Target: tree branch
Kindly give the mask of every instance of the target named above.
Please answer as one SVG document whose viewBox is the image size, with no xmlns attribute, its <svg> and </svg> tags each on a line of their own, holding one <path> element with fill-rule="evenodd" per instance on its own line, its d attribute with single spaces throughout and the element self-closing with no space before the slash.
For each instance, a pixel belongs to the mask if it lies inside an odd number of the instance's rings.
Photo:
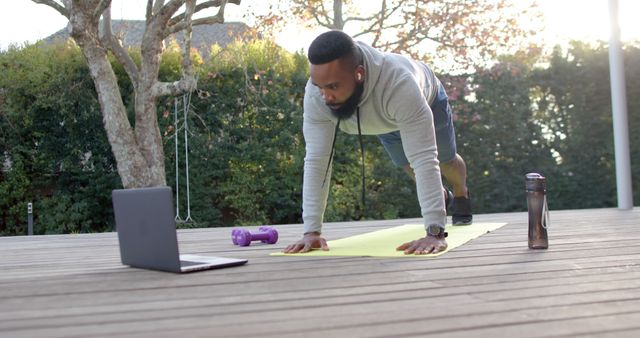
<svg viewBox="0 0 640 338">
<path fill-rule="evenodd" d="M 209 17 L 196 19 L 191 22 L 192 26 L 201 25 L 207 25 L 225 23 L 224 16 L 217 15 Z M 164 39 L 172 34 L 182 31 L 186 28 L 186 22 L 181 22 L 173 26 L 169 27 L 165 30 Z"/>
<path fill-rule="evenodd" d="M 166 96 L 173 96 L 181 94 L 189 91 L 196 87 L 196 79 L 193 77 L 190 78 L 182 79 L 178 81 L 170 82 L 156 82 L 153 87 L 153 94 L 155 97 Z"/>
<path fill-rule="evenodd" d="M 193 26 L 194 25 L 199 25 L 220 24 L 225 22 L 225 20 L 224 15 L 220 15 L 220 13 L 216 15 L 211 17 L 204 18 L 200 18 L 192 21 Z"/>
<path fill-rule="evenodd" d="M 62 6 L 53 0 L 32 0 L 34 3 L 47 5 L 47 6 L 51 7 L 67 18 L 69 18 L 70 14 L 68 9 L 67 8 Z"/>
<path fill-rule="evenodd" d="M 345 22 L 343 19 L 343 13 L 342 6 L 343 4 L 342 0 L 334 0 L 333 3 L 333 12 L 334 16 L 333 19 L 334 27 L 335 27 L 341 30 L 344 28 Z"/>
<path fill-rule="evenodd" d="M 109 49 L 113 53 L 116 58 L 123 66 L 134 86 L 137 86 L 139 82 L 139 71 L 137 66 L 133 60 L 128 53 L 116 38 L 112 35 L 108 42 Z"/>
<path fill-rule="evenodd" d="M 379 14 L 374 14 L 374 15 L 367 17 L 348 17 L 342 21 L 345 24 L 350 21 L 361 21 L 359 22 L 369 21 L 378 18 Z"/>
<path fill-rule="evenodd" d="M 102 41 L 108 43 L 108 40 L 113 36 L 112 27 L 111 12 L 109 7 L 109 10 L 104 12 L 103 16 L 102 25 L 102 32 L 100 38 Z"/>
<path fill-rule="evenodd" d="M 207 1 L 203 3 L 196 5 L 194 13 L 196 13 L 205 9 L 213 7 L 218 7 L 226 5 L 225 3 L 229 3 L 239 5 L 241 2 L 241 0 L 230 0 L 226 1 L 222 0 L 210 0 L 212 1 Z M 172 18 L 169 22 L 170 26 L 177 24 L 184 19 L 184 13 L 179 15 Z"/>
<path fill-rule="evenodd" d="M 133 60 L 113 34 L 112 30 L 111 9 L 109 5 L 103 12 L 103 32 L 101 38 L 102 43 L 113 53 L 116 58 L 123 66 L 135 88 L 138 84 L 139 80 L 139 70 Z"/>
<path fill-rule="evenodd" d="M 368 33 L 373 33 L 375 36 L 371 46 L 378 46 L 378 43 L 384 30 L 388 30 L 394 28 L 400 28 L 404 23 L 400 23 L 389 25 L 385 25 L 388 19 L 401 8 L 404 2 L 402 1 L 398 2 L 395 7 L 388 9 L 386 0 L 384 0 L 381 5 L 380 11 L 372 19 L 376 19 L 369 26 L 356 36 L 362 35 Z"/>
<path fill-rule="evenodd" d="M 180 8 L 185 2 L 185 0 L 171 0 L 165 5 L 160 5 L 165 2 L 162 0 L 157 0 L 156 4 L 154 5 L 153 16 L 158 19 L 161 26 L 165 26 L 171 18 Z"/>
<path fill-rule="evenodd" d="M 149 21 L 152 15 L 153 11 L 153 0 L 148 0 L 147 3 L 146 12 L 146 16 L 145 14 L 146 21 Z"/>
<path fill-rule="evenodd" d="M 155 13 L 159 13 L 162 9 L 164 6 L 164 0 L 155 0 L 155 3 L 153 4 L 153 8 L 150 14 L 152 14 L 149 16 L 153 16 L 154 14 Z M 153 2 L 153 0 L 149 0 L 149 2 Z M 149 4 L 148 5 L 149 7 Z"/>
<path fill-rule="evenodd" d="M 186 26 L 184 32 L 184 42 L 183 51 L 182 66 L 183 78 L 189 78 L 194 76 L 193 70 L 193 66 L 191 60 L 191 52 L 192 26 L 191 21 L 195 10 L 196 4 L 196 0 L 186 0 L 186 6 L 185 11 L 184 22 Z M 194 89 L 191 87 L 190 91 Z"/>
<path fill-rule="evenodd" d="M 315 20 L 317 24 L 323 27 L 330 28 L 335 28 L 335 24 L 332 21 L 324 7 L 324 3 L 322 1 L 320 4 L 320 8 L 319 10 L 314 7 L 310 7 L 305 8 L 310 12 L 311 15 Z"/>
<path fill-rule="evenodd" d="M 94 11 L 93 16 L 95 18 L 99 18 L 107 8 L 109 8 L 111 4 L 111 0 L 100 0 L 100 2 L 96 7 Z"/>
<path fill-rule="evenodd" d="M 217 0 L 207 1 L 198 5 L 196 0 L 172 0 L 164 6 L 153 19 L 162 22 L 166 22 L 167 26 L 162 33 L 163 39 L 172 34 L 184 30 L 185 38 L 183 48 L 182 68 L 183 70 L 182 79 L 178 81 L 170 83 L 157 82 L 153 87 L 154 96 L 176 95 L 194 90 L 197 84 L 194 74 L 191 59 L 191 35 L 193 25 L 224 23 L 224 11 L 227 3 L 239 4 L 241 0 Z M 195 12 L 214 6 L 219 6 L 218 13 L 214 16 L 193 20 L 192 18 Z M 185 12 L 173 18 L 170 17 L 180 8 L 180 4 L 186 4 Z"/>
<path fill-rule="evenodd" d="M 224 12 L 227 3 L 239 4 L 240 0 L 225 1 L 223 0 L 216 0 L 214 1 L 209 1 L 200 5 L 211 7 L 215 4 L 220 6 L 218 12 L 215 16 L 211 16 L 203 18 L 201 18 L 191 21 L 191 26 L 202 25 L 207 25 L 225 23 Z M 169 25 L 163 34 L 164 38 L 165 38 L 175 33 L 185 29 L 187 27 L 187 23 L 184 21 L 179 21 L 173 25 Z M 175 17 L 169 21 L 173 22 L 177 17 Z M 184 14 L 182 14 L 178 17 L 184 17 Z M 194 13 L 197 12 L 197 5 Z"/>
</svg>

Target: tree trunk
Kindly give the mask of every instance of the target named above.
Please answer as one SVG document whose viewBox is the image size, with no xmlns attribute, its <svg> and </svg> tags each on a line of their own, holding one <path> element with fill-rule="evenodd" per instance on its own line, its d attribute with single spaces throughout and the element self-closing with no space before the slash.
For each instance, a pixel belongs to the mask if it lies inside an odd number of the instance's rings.
<svg viewBox="0 0 640 338">
<path fill-rule="evenodd" d="M 98 20 L 90 16 L 91 11 L 76 10 L 71 12 L 70 20 L 72 29 L 71 35 L 79 45 L 82 52 L 86 59 L 97 92 L 107 136 L 117 163 L 118 172 L 125 188 L 165 185 L 164 162 L 161 139 L 156 116 L 154 99 L 144 95 L 144 89 L 136 88 L 136 135 L 129 122 L 125 106 L 121 98 L 116 76 L 107 57 L 107 49 L 101 45 L 98 34 L 98 24 L 91 20 Z M 138 109 L 144 109 L 144 113 L 139 113 Z"/>
<path fill-rule="evenodd" d="M 333 6 L 334 18 L 334 25 L 333 29 L 342 30 L 344 29 L 344 24 L 345 24 L 343 16 L 343 4 L 342 0 L 334 0 Z"/>
<path fill-rule="evenodd" d="M 157 114 L 157 95 L 154 88 L 158 80 L 163 43 L 162 28 L 155 23 L 147 25 L 141 46 L 142 59 L 140 70 L 140 76 L 138 85 L 135 89 L 135 110 L 136 114 L 135 125 L 135 135 L 140 149 L 148 165 L 151 182 L 155 185 L 166 185 L 165 174 L 164 152 L 161 133 L 159 128 Z"/>
</svg>

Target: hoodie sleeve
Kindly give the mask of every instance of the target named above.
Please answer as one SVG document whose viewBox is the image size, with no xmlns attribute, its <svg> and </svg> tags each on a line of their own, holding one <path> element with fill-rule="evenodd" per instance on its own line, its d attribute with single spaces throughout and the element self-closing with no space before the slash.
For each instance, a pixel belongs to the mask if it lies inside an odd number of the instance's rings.
<svg viewBox="0 0 640 338">
<path fill-rule="evenodd" d="M 398 80 L 388 93 L 387 107 L 389 112 L 395 116 L 399 129 L 405 154 L 415 174 L 416 180 L 417 195 L 421 209 L 425 227 L 435 223 L 443 227 L 446 223 L 446 213 L 442 189 L 443 189 L 437 151 L 435 132 L 433 121 L 433 115 L 422 90 L 414 78 L 409 75 Z"/>
<path fill-rule="evenodd" d="M 330 156 L 336 123 L 331 119 L 326 111 L 328 109 L 318 98 L 313 96 L 313 91 L 318 90 L 308 83 L 306 87 L 304 99 L 303 132 L 305 141 L 306 153 L 304 160 L 304 168 L 302 198 L 302 215 L 305 233 L 313 231 L 321 232 L 323 218 L 326 206 L 331 178 L 331 168 L 326 172 Z"/>
</svg>

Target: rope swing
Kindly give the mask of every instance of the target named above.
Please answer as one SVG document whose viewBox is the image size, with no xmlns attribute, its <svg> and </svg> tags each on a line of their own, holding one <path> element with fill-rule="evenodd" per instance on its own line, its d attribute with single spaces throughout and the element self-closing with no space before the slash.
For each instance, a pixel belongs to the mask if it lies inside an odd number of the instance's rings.
<svg viewBox="0 0 640 338">
<path fill-rule="evenodd" d="M 191 216 L 190 204 L 189 167 L 188 138 L 188 118 L 187 120 L 191 97 L 191 92 L 183 94 L 182 99 L 182 107 L 184 118 L 183 127 L 184 125 L 184 141 L 185 163 L 186 192 L 187 206 L 187 217 L 183 220 L 180 216 L 180 211 L 179 206 L 180 202 L 179 197 L 179 150 L 178 123 L 179 103 L 180 101 L 178 97 L 174 97 L 174 121 L 175 155 L 175 171 L 176 179 L 175 177 L 176 205 L 176 213 L 175 220 L 179 223 L 192 223 L 194 222 Z"/>
</svg>

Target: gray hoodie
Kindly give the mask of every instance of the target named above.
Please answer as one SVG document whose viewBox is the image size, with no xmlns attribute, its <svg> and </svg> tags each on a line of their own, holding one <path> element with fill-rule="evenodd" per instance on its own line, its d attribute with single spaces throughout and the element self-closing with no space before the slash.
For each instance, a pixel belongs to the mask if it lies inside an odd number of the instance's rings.
<svg viewBox="0 0 640 338">
<path fill-rule="evenodd" d="M 446 223 L 446 212 L 444 203 L 433 121 L 433 116 L 430 106 L 437 93 L 439 82 L 432 71 L 427 65 L 398 54 L 383 53 L 361 42 L 356 43 L 363 53 L 365 72 L 364 90 L 359 104 L 362 135 L 377 135 L 399 130 L 401 135 L 405 154 L 415 173 L 418 198 L 425 226 L 436 224 L 443 227 Z M 305 90 L 303 122 L 303 132 L 306 144 L 306 153 L 304 165 L 303 200 L 303 219 L 305 232 L 317 231 L 321 232 L 323 217 L 328 197 L 331 167 L 325 183 L 325 172 L 329 161 L 337 118 L 333 116 L 330 109 L 324 102 L 319 89 L 308 80 Z M 340 122 L 340 130 L 350 134 L 358 134 L 357 120 L 355 115 Z"/>
</svg>

